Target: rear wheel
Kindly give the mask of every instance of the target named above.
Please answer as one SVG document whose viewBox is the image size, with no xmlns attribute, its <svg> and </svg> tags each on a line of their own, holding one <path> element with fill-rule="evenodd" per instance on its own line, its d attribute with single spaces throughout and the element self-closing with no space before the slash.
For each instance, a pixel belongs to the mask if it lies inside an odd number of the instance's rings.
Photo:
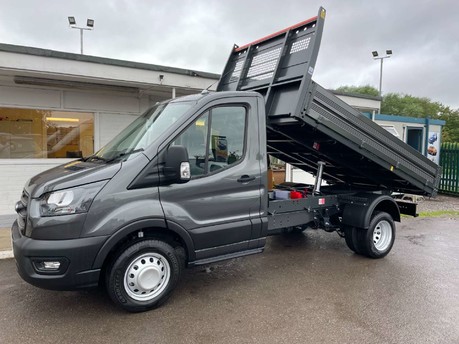
<svg viewBox="0 0 459 344">
<path fill-rule="evenodd" d="M 155 308 L 159 306 L 166 301 L 177 284 L 179 279 L 183 263 L 183 257 L 171 246 L 164 242 L 156 240 L 145 240 L 133 244 L 119 251 L 112 266 L 108 272 L 107 281 L 107 289 L 110 296 L 117 305 L 130 312 L 140 312 Z"/>
<path fill-rule="evenodd" d="M 375 212 L 371 220 L 368 230 L 362 229 L 356 229 L 354 244 L 360 254 L 373 258 L 381 258 L 386 256 L 391 251 L 395 238 L 395 225 L 391 216 L 385 212 Z"/>
</svg>

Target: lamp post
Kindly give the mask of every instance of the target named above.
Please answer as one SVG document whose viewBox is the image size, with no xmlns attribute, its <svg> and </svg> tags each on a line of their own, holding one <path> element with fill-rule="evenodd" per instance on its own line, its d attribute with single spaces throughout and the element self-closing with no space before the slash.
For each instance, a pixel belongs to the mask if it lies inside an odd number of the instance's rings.
<svg viewBox="0 0 459 344">
<path fill-rule="evenodd" d="M 76 22 L 75 17 L 69 15 L 68 20 L 70 28 L 77 29 L 81 30 L 80 31 L 80 53 L 83 54 L 83 31 L 86 30 L 92 30 L 94 27 L 94 20 L 92 19 L 87 19 L 86 27 L 80 27 L 76 26 Z"/>
<path fill-rule="evenodd" d="M 386 56 L 379 56 L 379 55 L 377 51 L 372 51 L 372 53 L 374 60 L 380 60 L 380 74 L 379 91 L 379 95 L 381 98 L 382 94 L 382 82 L 383 64 L 383 60 L 386 58 L 390 58 L 392 54 L 392 50 L 386 50 Z"/>
</svg>

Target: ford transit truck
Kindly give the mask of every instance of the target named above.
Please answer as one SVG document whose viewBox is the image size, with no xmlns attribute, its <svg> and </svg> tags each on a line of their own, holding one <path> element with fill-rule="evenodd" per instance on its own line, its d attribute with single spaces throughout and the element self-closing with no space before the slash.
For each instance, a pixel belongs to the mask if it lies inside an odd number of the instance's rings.
<svg viewBox="0 0 459 344">
<path fill-rule="evenodd" d="M 416 204 L 396 200 L 390 195 L 395 192 L 435 196 L 439 182 L 439 167 L 409 146 L 342 101 L 312 80 L 324 24 L 325 10 L 321 7 L 317 16 L 244 46 L 234 45 L 214 93 L 206 90 L 198 94 L 160 102 L 148 110 L 95 154 L 58 166 L 35 176 L 28 181 L 16 206 L 17 219 L 12 226 L 13 248 L 19 274 L 26 282 L 44 289 L 71 290 L 104 285 L 112 300 L 127 311 L 136 312 L 152 309 L 164 303 L 175 287 L 184 268 L 262 252 L 269 236 L 310 227 L 338 233 L 353 252 L 371 258 L 382 258 L 390 252 L 396 235 L 395 222 L 399 222 L 402 214 L 416 216 Z M 268 173 L 270 157 L 277 158 L 316 176 L 314 185 L 294 184 L 280 185 L 271 192 Z"/>
</svg>

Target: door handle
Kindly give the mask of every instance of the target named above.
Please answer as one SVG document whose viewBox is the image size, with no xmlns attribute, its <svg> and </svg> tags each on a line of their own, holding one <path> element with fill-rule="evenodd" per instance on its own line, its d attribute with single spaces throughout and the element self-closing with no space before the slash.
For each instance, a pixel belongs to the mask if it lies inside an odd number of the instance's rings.
<svg viewBox="0 0 459 344">
<path fill-rule="evenodd" d="M 241 183 L 246 183 L 252 181 L 256 179 L 255 176 L 244 175 L 242 176 L 238 179 L 236 180 Z"/>
</svg>

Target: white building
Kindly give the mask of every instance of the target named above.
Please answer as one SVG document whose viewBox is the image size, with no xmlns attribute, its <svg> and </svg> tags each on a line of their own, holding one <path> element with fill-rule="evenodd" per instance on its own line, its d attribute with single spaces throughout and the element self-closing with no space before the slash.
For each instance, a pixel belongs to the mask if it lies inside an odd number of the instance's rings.
<svg viewBox="0 0 459 344">
<path fill-rule="evenodd" d="M 208 87 L 219 79 L 220 75 L 190 70 L 55 51 L 14 45 L 0 44 L 0 216 L 14 214 L 14 205 L 19 199 L 25 182 L 34 175 L 52 167 L 67 162 L 73 158 L 92 154 L 113 138 L 142 112 L 158 101 L 199 92 Z M 12 216 L 3 217 L 4 221 L 11 221 Z"/>
<path fill-rule="evenodd" d="M 358 94 L 348 93 L 338 91 L 334 90 L 329 90 L 334 94 L 343 101 L 352 107 L 363 113 L 368 113 L 373 114 L 380 113 L 382 97 L 378 96 L 374 96 Z"/>
</svg>

